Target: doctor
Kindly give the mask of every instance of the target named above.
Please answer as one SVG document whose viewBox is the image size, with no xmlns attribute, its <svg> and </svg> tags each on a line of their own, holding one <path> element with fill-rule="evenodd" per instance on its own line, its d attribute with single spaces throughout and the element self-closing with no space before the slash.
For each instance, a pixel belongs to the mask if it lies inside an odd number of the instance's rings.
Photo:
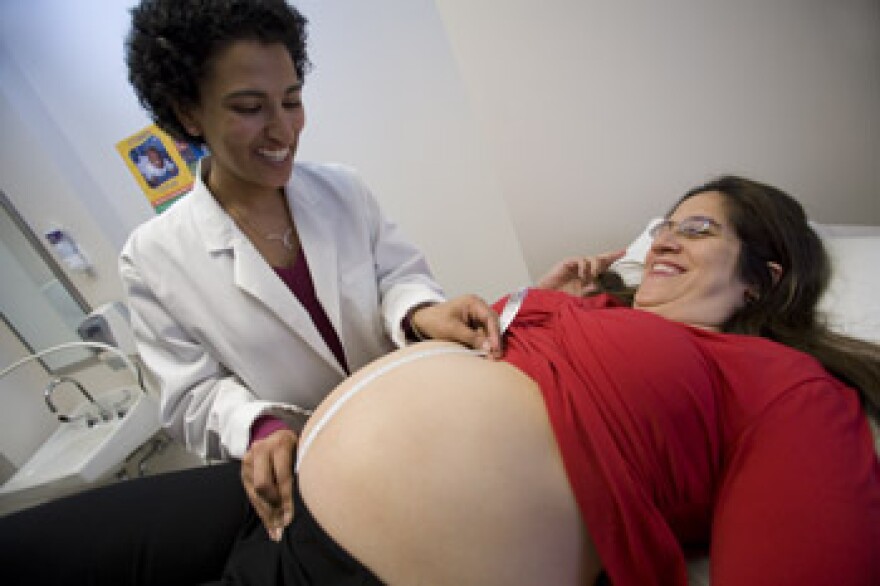
<svg viewBox="0 0 880 586">
<path fill-rule="evenodd" d="M 134 230 L 121 253 L 120 266 L 140 355 L 161 395 L 161 417 L 169 432 L 193 451 L 207 458 L 241 460 L 117 483 L 0 518 L 0 562 L 3 584 L 200 584 L 219 579 L 235 538 L 248 518 L 248 500 L 273 538 L 292 520 L 292 458 L 304 418 L 348 374 L 390 350 L 420 337 L 420 331 L 496 352 L 499 348 L 497 316 L 476 297 L 446 303 L 422 255 L 381 212 L 372 194 L 354 172 L 339 165 L 293 162 L 305 118 L 301 95 L 307 65 L 305 19 L 283 0 L 142 0 L 132 11 L 132 28 L 125 47 L 129 77 L 140 100 L 157 124 L 174 137 L 206 147 L 211 154 L 200 164 L 194 189 L 168 210 Z"/>
<path fill-rule="evenodd" d="M 120 267 L 141 358 L 161 394 L 161 418 L 168 431 L 194 452 L 209 459 L 243 459 L 242 475 L 248 495 L 273 537 L 292 519 L 291 464 L 298 433 L 311 410 L 347 375 L 391 350 L 419 338 L 420 309 L 445 299 L 423 256 L 382 213 L 371 191 L 352 170 L 337 164 L 294 162 L 305 117 L 301 94 L 307 68 L 305 19 L 283 0 L 183 2 L 176 0 L 145 0 L 133 9 L 133 26 L 125 49 L 130 79 L 139 99 L 159 126 L 177 139 L 206 146 L 211 154 L 201 161 L 193 191 L 165 212 L 133 231 L 121 254 Z M 497 319 L 486 303 L 474 297 L 457 304 L 445 304 L 447 322 L 438 328 L 432 311 L 431 331 L 468 345 L 499 351 Z"/>
</svg>

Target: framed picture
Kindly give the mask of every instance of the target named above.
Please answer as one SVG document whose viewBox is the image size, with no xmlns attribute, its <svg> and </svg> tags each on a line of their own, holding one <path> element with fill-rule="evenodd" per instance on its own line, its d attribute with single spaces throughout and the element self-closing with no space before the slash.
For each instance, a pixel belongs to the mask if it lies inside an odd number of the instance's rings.
<svg viewBox="0 0 880 586">
<path fill-rule="evenodd" d="M 156 213 L 160 213 L 192 188 L 194 180 L 195 163 L 205 154 L 199 146 L 175 141 L 157 126 L 153 124 L 117 143 L 116 147 L 130 171 L 145 194 Z"/>
</svg>

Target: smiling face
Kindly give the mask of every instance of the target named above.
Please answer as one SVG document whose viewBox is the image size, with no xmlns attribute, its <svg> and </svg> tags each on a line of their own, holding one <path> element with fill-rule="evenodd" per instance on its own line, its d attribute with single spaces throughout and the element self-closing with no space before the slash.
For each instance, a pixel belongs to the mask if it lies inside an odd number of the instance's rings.
<svg viewBox="0 0 880 586">
<path fill-rule="evenodd" d="M 163 165 L 163 160 L 161 155 L 157 149 L 150 147 L 152 148 L 147 149 L 146 154 L 149 161 L 154 167 L 161 168 Z"/>
<path fill-rule="evenodd" d="M 207 183 L 219 200 L 225 195 L 234 197 L 261 192 L 275 192 L 286 184 L 291 174 L 299 136 L 305 121 L 301 98 L 302 85 L 289 52 L 282 43 L 264 44 L 254 41 L 237 41 L 216 53 L 199 88 L 199 104 L 178 114 L 187 131 L 204 138 L 211 152 L 211 161 Z"/>
<path fill-rule="evenodd" d="M 672 228 L 661 230 L 653 242 L 648 254 L 641 284 L 636 294 L 634 307 L 655 313 L 672 320 L 703 328 L 717 329 L 744 303 L 748 286 L 739 279 L 737 270 L 741 244 L 728 220 L 724 204 L 724 196 L 720 192 L 711 191 L 697 194 L 683 201 L 669 217 Z M 680 234 L 674 229 L 684 221 L 694 218 L 709 219 L 713 222 L 703 222 L 704 231 Z"/>
</svg>

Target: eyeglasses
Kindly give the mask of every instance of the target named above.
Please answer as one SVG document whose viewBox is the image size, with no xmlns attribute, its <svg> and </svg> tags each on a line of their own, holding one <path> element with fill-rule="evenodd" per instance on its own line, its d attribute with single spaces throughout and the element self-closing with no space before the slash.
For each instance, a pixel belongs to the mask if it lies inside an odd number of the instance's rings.
<svg viewBox="0 0 880 586">
<path fill-rule="evenodd" d="M 675 221 L 670 219 L 666 219 L 659 221 L 650 228 L 648 232 L 651 237 L 655 239 L 670 232 L 676 236 L 688 239 L 697 239 L 717 235 L 723 226 L 711 218 L 702 216 L 692 216 L 679 221 Z"/>
</svg>

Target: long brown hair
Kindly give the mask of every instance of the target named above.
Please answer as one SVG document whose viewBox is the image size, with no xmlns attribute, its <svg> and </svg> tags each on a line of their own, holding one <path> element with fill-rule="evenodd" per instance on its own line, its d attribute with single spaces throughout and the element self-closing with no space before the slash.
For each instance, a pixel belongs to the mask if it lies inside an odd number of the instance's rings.
<svg viewBox="0 0 880 586">
<path fill-rule="evenodd" d="M 686 192 L 676 205 L 697 194 L 713 191 L 723 195 L 728 218 L 742 245 L 737 270 L 742 281 L 754 287 L 758 292 L 722 325 L 722 331 L 765 337 L 805 352 L 815 357 L 833 374 L 859 392 L 866 409 L 874 416 L 880 415 L 880 345 L 832 332 L 817 309 L 818 303 L 830 280 L 832 267 L 822 241 L 810 225 L 803 208 L 796 200 L 780 189 L 741 177 L 726 175 Z M 774 275 L 768 263 L 776 263 L 782 267 L 782 275 Z"/>
</svg>

